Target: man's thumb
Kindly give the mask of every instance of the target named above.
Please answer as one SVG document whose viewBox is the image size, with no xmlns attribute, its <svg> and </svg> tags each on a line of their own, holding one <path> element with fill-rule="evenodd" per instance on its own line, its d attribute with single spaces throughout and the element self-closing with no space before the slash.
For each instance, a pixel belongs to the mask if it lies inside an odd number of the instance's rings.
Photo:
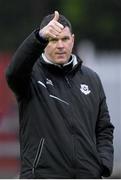
<svg viewBox="0 0 121 180">
<path fill-rule="evenodd" d="M 59 19 L 59 12 L 57 11 L 54 12 L 54 16 L 53 20 L 54 20 L 58 21 Z"/>
</svg>

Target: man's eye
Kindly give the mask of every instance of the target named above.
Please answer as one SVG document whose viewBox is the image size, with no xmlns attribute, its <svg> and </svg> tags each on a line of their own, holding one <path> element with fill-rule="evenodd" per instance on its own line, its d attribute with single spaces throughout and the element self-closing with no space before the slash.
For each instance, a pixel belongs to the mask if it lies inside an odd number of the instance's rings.
<svg viewBox="0 0 121 180">
<path fill-rule="evenodd" d="M 69 37 L 66 37 L 61 40 L 65 41 L 69 40 Z"/>
<path fill-rule="evenodd" d="M 50 38 L 49 41 L 52 42 L 57 42 L 59 40 L 55 38 Z"/>
</svg>

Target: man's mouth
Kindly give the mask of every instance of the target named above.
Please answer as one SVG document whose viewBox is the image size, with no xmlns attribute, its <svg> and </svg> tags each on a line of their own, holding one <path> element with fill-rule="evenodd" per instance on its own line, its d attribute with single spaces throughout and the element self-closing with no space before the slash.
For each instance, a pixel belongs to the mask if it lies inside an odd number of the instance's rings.
<svg viewBox="0 0 121 180">
<path fill-rule="evenodd" d="M 60 55 L 65 55 L 67 53 L 63 52 L 58 52 L 55 54 Z"/>
</svg>

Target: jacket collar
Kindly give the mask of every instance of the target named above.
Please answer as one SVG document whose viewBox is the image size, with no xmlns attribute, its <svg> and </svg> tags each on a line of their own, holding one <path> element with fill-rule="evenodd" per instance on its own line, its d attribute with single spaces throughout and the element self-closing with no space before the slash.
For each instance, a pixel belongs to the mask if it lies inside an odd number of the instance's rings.
<svg viewBox="0 0 121 180">
<path fill-rule="evenodd" d="M 42 52 L 42 57 L 45 62 L 49 64 L 52 64 L 61 68 L 67 66 L 69 66 L 71 63 L 73 68 L 77 63 L 78 63 L 77 58 L 73 53 L 71 56 L 69 62 L 66 63 L 62 65 L 56 64 L 55 64 L 46 58 L 45 54 L 43 53 Z"/>
<path fill-rule="evenodd" d="M 70 60 L 69 62 L 63 65 L 58 65 L 51 62 L 46 58 L 44 54 L 42 54 L 38 62 L 40 64 L 47 70 L 47 69 L 53 73 L 59 74 L 62 73 L 66 74 L 70 72 L 74 72 L 72 73 L 76 72 L 79 67 L 79 69 L 81 68 L 82 60 L 77 56 L 73 54 L 71 55 Z"/>
</svg>

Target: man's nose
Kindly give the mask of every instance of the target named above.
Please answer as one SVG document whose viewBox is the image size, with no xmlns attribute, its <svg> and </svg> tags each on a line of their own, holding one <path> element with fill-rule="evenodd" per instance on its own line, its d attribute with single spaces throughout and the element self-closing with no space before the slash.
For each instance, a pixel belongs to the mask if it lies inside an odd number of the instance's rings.
<svg viewBox="0 0 121 180">
<path fill-rule="evenodd" d="M 62 40 L 58 40 L 57 44 L 57 48 L 63 48 L 64 46 L 64 45 Z"/>
</svg>

